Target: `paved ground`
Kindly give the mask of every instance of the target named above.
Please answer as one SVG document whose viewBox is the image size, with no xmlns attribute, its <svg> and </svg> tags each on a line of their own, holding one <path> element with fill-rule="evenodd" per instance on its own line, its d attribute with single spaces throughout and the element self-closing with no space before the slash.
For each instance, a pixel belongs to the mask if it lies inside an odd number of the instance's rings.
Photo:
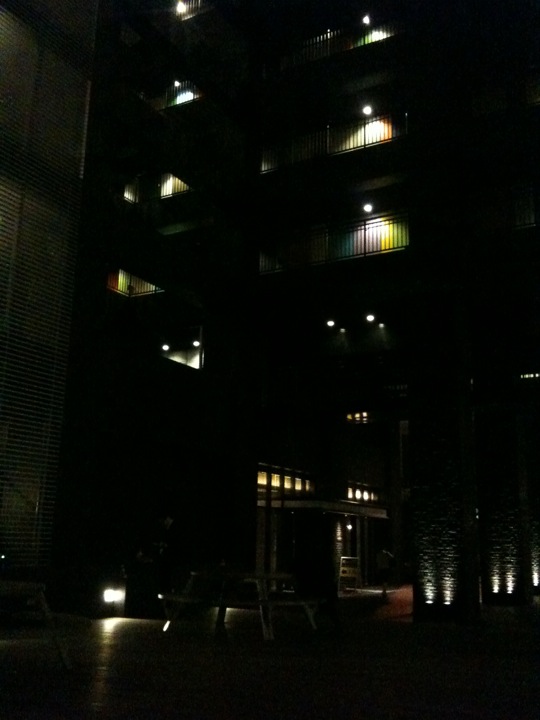
<svg viewBox="0 0 540 720">
<path fill-rule="evenodd" d="M 53 644 L 45 641 L 42 627 L 35 624 L 14 625 L 4 622 L 0 627 L 0 720 L 82 720 L 93 718 L 148 720 L 171 718 L 191 720 L 299 720 L 340 719 L 369 720 L 492 720 L 540 720 L 540 625 L 537 611 L 522 613 L 503 608 L 485 613 L 481 623 L 474 627 L 411 622 L 410 588 L 392 591 L 389 604 L 381 605 L 377 594 L 366 592 L 340 601 L 340 627 L 337 631 L 331 619 L 321 615 L 319 631 L 313 633 L 303 615 L 290 611 L 275 618 L 276 641 L 264 643 L 257 613 L 231 612 L 222 638 L 212 635 L 212 611 L 185 618 L 165 634 L 160 621 L 124 619 L 94 620 L 59 615 L 57 624 L 72 661 L 72 671 L 65 671 Z"/>
</svg>

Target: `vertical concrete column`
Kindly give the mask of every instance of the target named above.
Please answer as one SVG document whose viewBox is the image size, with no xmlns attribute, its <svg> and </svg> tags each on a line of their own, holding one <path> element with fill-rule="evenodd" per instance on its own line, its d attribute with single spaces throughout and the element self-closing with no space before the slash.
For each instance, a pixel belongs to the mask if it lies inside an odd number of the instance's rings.
<svg viewBox="0 0 540 720">
<path fill-rule="evenodd" d="M 454 291 L 433 293 L 419 300 L 414 311 L 411 351 L 410 398 L 410 443 L 412 466 L 411 495 L 415 571 L 413 608 L 415 619 L 452 617 L 467 621 L 475 619 L 479 609 L 479 593 L 475 511 L 476 495 L 474 470 L 471 380 L 468 358 L 468 347 L 461 300 Z"/>
<path fill-rule="evenodd" d="M 488 604 L 526 604 L 532 600 L 532 584 L 531 531 L 528 500 L 527 471 L 524 444 L 524 419 L 517 400 L 515 382 L 509 369 L 496 364 L 496 357 L 478 380 L 478 406 L 476 414 L 477 466 L 479 490 L 479 514 L 482 581 L 482 602 Z"/>
</svg>

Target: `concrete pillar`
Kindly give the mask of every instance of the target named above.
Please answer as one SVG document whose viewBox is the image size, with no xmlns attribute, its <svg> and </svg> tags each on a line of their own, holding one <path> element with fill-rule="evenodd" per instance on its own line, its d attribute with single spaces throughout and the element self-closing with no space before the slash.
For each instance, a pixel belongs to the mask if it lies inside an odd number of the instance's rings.
<svg viewBox="0 0 540 720">
<path fill-rule="evenodd" d="M 493 365 L 489 376 L 486 372 L 478 384 L 479 404 L 476 414 L 477 466 L 479 490 L 479 504 L 480 545 L 482 576 L 482 602 L 486 604 L 520 605 L 530 603 L 532 599 L 532 586 L 531 528 L 529 512 L 526 459 L 523 444 L 524 437 L 523 418 L 516 400 L 515 383 L 509 372 L 495 372 Z"/>
<path fill-rule="evenodd" d="M 454 618 L 470 622 L 477 617 L 479 609 L 478 574 L 475 509 L 476 503 L 473 444 L 471 378 L 468 360 L 468 348 L 461 302 L 454 291 L 422 297 L 415 310 L 414 328 L 411 347 L 410 406 L 410 444 L 412 467 L 411 496 L 415 571 L 413 612 L 415 619 L 435 619 Z"/>
</svg>

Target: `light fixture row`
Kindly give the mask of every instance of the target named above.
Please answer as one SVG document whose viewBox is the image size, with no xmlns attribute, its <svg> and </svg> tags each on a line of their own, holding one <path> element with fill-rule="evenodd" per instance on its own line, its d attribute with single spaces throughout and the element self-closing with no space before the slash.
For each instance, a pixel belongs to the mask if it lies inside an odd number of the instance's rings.
<svg viewBox="0 0 540 720">
<path fill-rule="evenodd" d="M 162 351 L 167 352 L 171 349 L 169 344 L 166 343 L 161 346 Z M 192 346 L 195 347 L 200 347 L 200 341 L 196 340 L 195 339 L 192 343 Z"/>
<path fill-rule="evenodd" d="M 375 322 L 376 317 L 373 313 L 368 313 L 365 317 L 366 322 L 371 323 Z M 331 328 L 335 326 L 335 320 L 331 319 L 326 320 L 326 325 Z M 379 322 L 378 325 L 379 328 L 384 328 L 385 326 L 383 322 Z M 340 332 L 345 332 L 345 328 L 340 328 Z"/>
</svg>

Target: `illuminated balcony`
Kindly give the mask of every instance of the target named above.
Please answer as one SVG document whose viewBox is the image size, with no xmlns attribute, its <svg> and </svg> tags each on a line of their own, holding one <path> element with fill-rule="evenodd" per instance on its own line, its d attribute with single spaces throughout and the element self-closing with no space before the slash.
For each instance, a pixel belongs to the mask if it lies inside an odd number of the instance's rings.
<svg viewBox="0 0 540 720">
<path fill-rule="evenodd" d="M 162 92 L 156 97 L 146 100 L 155 110 L 160 111 L 169 108 L 190 103 L 200 98 L 202 94 L 195 84 L 187 80 L 182 81 L 176 80 Z"/>
<path fill-rule="evenodd" d="M 152 284 L 132 274 L 120 269 L 109 274 L 107 284 L 107 288 L 114 292 L 131 298 L 155 294 L 163 292 L 163 290 Z"/>
<path fill-rule="evenodd" d="M 352 50 L 359 47 L 383 41 L 397 34 L 396 27 L 385 25 L 372 28 L 369 23 L 364 23 L 363 32 L 350 33 L 343 30 L 328 30 L 322 34 L 304 41 L 301 46 L 281 59 L 280 69 L 283 70 Z"/>
<path fill-rule="evenodd" d="M 400 136 L 405 134 L 406 127 L 405 123 L 387 115 L 362 120 L 343 126 L 328 126 L 324 129 L 292 139 L 292 141 L 263 150 L 260 172 L 265 173 L 300 162 L 323 156 L 337 154 L 360 149 L 373 145 L 391 141 Z"/>
<path fill-rule="evenodd" d="M 260 273 L 277 272 L 301 266 L 328 263 L 370 255 L 385 253 L 405 249 L 409 243 L 408 221 L 405 216 L 389 216 L 376 217 L 376 218 L 350 225 L 333 228 L 322 226 L 312 229 L 306 236 L 292 239 L 288 242 L 280 239 L 274 247 L 268 247 L 260 253 Z"/>
<path fill-rule="evenodd" d="M 188 20 L 198 15 L 211 9 L 213 4 L 207 0 L 181 0 L 175 3 L 175 11 L 178 19 L 182 21 Z"/>
</svg>

